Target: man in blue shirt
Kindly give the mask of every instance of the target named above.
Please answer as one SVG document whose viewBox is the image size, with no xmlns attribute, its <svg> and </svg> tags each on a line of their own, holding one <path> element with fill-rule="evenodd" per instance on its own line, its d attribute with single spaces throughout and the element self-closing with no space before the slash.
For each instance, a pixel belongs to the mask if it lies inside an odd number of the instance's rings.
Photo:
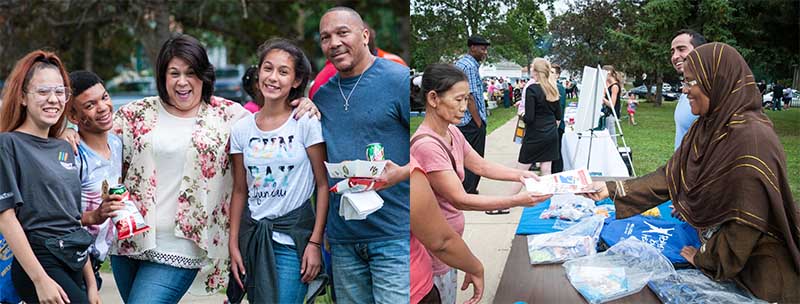
<svg viewBox="0 0 800 304">
<path fill-rule="evenodd" d="M 693 49 L 707 42 L 705 38 L 700 34 L 692 30 L 684 29 L 679 31 L 675 34 L 671 43 L 671 62 L 678 73 L 683 75 L 683 68 L 684 60 Z M 674 145 L 674 149 L 677 150 L 681 143 L 684 136 L 698 116 L 692 114 L 690 105 L 686 94 L 682 93 L 679 98 L 674 114 L 676 129 Z"/>
<path fill-rule="evenodd" d="M 461 121 L 457 126 L 475 151 L 482 157 L 484 156 L 486 135 L 487 112 L 483 97 L 484 90 L 479 73 L 480 62 L 484 61 L 488 55 L 488 48 L 490 44 L 487 40 L 480 36 L 475 35 L 468 38 L 467 44 L 469 48 L 469 52 L 459 59 L 454 65 L 464 72 L 468 79 L 472 102 L 468 102 L 468 106 L 464 116 Z M 467 193 L 474 194 L 478 194 L 477 188 L 481 177 L 465 168 L 465 177 L 463 182 L 463 186 Z"/>
<path fill-rule="evenodd" d="M 339 303 L 407 303 L 409 298 L 409 168 L 399 166 L 409 163 L 409 92 L 410 74 L 408 68 L 392 61 L 374 56 L 368 50 L 369 32 L 358 13 L 346 7 L 336 7 L 327 11 L 319 22 L 321 50 L 337 70 L 337 74 L 319 89 L 313 98 L 322 115 L 321 124 L 327 150 L 327 161 L 332 163 L 365 158 L 366 145 L 373 143 L 383 143 L 387 166 L 382 178 L 389 183 L 377 193 L 384 201 L 383 207 L 361 220 L 345 220 L 339 213 L 341 195 L 332 193 L 327 222 L 327 238 L 331 246 L 332 264 L 335 293 Z M 331 187 L 337 181 L 329 180 Z"/>
</svg>

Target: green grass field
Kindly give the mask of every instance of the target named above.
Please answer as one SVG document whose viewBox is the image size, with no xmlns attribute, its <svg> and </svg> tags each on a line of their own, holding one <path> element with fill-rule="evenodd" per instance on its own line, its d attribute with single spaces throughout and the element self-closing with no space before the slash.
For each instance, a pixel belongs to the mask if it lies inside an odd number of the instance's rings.
<svg viewBox="0 0 800 304">
<path fill-rule="evenodd" d="M 653 171 L 665 163 L 673 153 L 674 129 L 674 122 L 673 115 L 676 102 L 664 102 L 661 107 L 657 107 L 653 104 L 642 102 L 636 114 L 637 126 L 628 125 L 627 118 L 621 121 L 625 140 L 632 149 L 635 169 L 640 176 Z M 770 111 L 765 112 L 773 122 L 776 131 L 783 145 L 787 160 L 787 173 L 795 202 L 800 202 L 800 108 L 792 108 L 788 110 L 776 112 Z M 516 112 L 515 108 L 503 109 L 499 108 L 492 111 L 490 118 L 487 132 L 491 132 L 514 117 Z M 413 133 L 421 122 L 423 117 L 413 117 L 411 121 L 411 133 Z"/>
</svg>

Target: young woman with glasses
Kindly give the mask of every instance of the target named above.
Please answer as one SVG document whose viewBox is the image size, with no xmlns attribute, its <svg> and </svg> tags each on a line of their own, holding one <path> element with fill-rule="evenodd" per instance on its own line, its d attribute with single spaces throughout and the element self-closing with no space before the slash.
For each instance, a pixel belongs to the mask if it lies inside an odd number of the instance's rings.
<svg viewBox="0 0 800 304">
<path fill-rule="evenodd" d="M 0 189 L 0 231 L 5 237 L 15 257 L 11 269 L 12 280 L 21 299 L 28 303 L 100 303 L 92 266 L 87 261 L 87 250 L 93 239 L 81 226 L 80 219 L 80 181 L 71 146 L 67 142 L 57 138 L 65 127 L 64 111 L 70 99 L 69 77 L 60 59 L 53 53 L 38 50 L 30 53 L 18 61 L 8 79 L 2 98 L 4 102 L 0 110 Z"/>
</svg>

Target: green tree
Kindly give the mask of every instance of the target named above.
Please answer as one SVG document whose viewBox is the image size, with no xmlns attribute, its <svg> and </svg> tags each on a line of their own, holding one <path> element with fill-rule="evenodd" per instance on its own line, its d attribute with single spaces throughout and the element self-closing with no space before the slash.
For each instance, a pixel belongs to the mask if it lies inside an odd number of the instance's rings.
<svg viewBox="0 0 800 304">
<path fill-rule="evenodd" d="M 210 46 L 226 46 L 230 62 L 242 63 L 251 61 L 259 44 L 273 36 L 294 39 L 320 68 L 325 59 L 318 44 L 319 19 L 328 8 L 338 5 L 351 7 L 360 12 L 365 21 L 377 30 L 377 46 L 409 60 L 408 41 L 408 2 L 387 0 L 322 2 L 302 0 L 287 2 L 249 0 L 233 1 L 216 1 L 119 0 L 115 1 L 95 0 L 0 0 L 0 21 L 3 25 L 0 35 L 1 41 L 14 41 L 8 44 L 0 44 L 0 75 L 7 75 L 17 60 L 32 50 L 44 47 L 58 52 L 70 70 L 79 69 L 93 70 L 106 80 L 126 69 L 134 68 L 131 58 L 139 52 L 145 55 L 150 66 L 154 66 L 160 46 L 176 31 L 191 34 Z"/>
<path fill-rule="evenodd" d="M 477 34 L 486 37 L 492 44 L 488 61 L 493 62 L 505 59 L 526 66 L 534 56 L 541 55 L 536 43 L 546 35 L 546 19 L 538 6 L 545 4 L 552 8 L 553 0 L 513 0 L 509 1 L 491 0 L 482 1 L 476 0 L 413 0 L 411 4 L 411 26 L 412 66 L 419 71 L 429 64 L 442 61 L 451 62 L 466 52 L 466 41 L 469 36 Z"/>
<path fill-rule="evenodd" d="M 412 67 L 421 70 L 429 64 L 442 61 L 451 62 L 466 50 L 466 41 L 469 36 L 477 34 L 487 36 L 485 31 L 489 22 L 499 15 L 500 0 L 489 0 L 485 1 L 473 0 L 413 0 L 411 4 L 411 21 Z"/>
<path fill-rule="evenodd" d="M 488 30 L 491 34 L 490 36 L 495 52 L 503 58 L 528 68 L 534 57 L 540 57 L 544 55 L 540 47 L 543 38 L 547 33 L 547 21 L 545 15 L 539 8 L 539 2 L 532 0 L 518 0 L 515 4 L 505 15 L 505 20 L 500 23 L 490 24 Z"/>
</svg>

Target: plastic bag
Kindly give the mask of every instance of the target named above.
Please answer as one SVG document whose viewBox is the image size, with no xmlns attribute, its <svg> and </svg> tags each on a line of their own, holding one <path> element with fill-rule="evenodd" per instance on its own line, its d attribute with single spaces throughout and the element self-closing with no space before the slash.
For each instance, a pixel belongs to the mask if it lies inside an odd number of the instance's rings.
<svg viewBox="0 0 800 304">
<path fill-rule="evenodd" d="M 555 195 L 551 198 L 550 207 L 541 213 L 540 217 L 542 219 L 549 219 L 556 218 L 575 221 L 587 216 L 592 215 L 595 207 L 595 202 L 590 199 L 584 197 L 571 194 L 562 194 L 560 195 Z"/>
<path fill-rule="evenodd" d="M 710 303 L 727 304 L 750 303 L 768 303 L 756 298 L 748 292 L 737 287 L 735 283 L 731 282 L 718 282 L 714 281 L 709 278 L 699 270 L 695 269 L 676 270 L 676 274 L 662 279 L 652 281 L 648 284 L 652 290 L 664 304 L 693 303 Z"/>
<path fill-rule="evenodd" d="M 579 223 L 579 221 L 575 221 L 567 220 L 557 219 L 554 223 L 552 227 L 553 229 L 561 231 L 573 226 L 578 223 Z"/>
<path fill-rule="evenodd" d="M 595 254 L 597 242 L 601 230 L 603 226 L 604 218 L 600 216 L 591 216 L 564 230 L 547 234 L 531 235 L 527 236 L 528 240 L 528 251 L 531 264 L 542 264 L 559 262 L 574 258 Z"/>
<path fill-rule="evenodd" d="M 666 278 L 676 273 L 671 263 L 655 248 L 634 238 L 629 238 L 610 248 L 605 252 L 595 255 L 569 260 L 563 264 L 570 282 L 590 304 L 603 303 L 624 297 L 638 292 L 651 280 Z"/>
</svg>

